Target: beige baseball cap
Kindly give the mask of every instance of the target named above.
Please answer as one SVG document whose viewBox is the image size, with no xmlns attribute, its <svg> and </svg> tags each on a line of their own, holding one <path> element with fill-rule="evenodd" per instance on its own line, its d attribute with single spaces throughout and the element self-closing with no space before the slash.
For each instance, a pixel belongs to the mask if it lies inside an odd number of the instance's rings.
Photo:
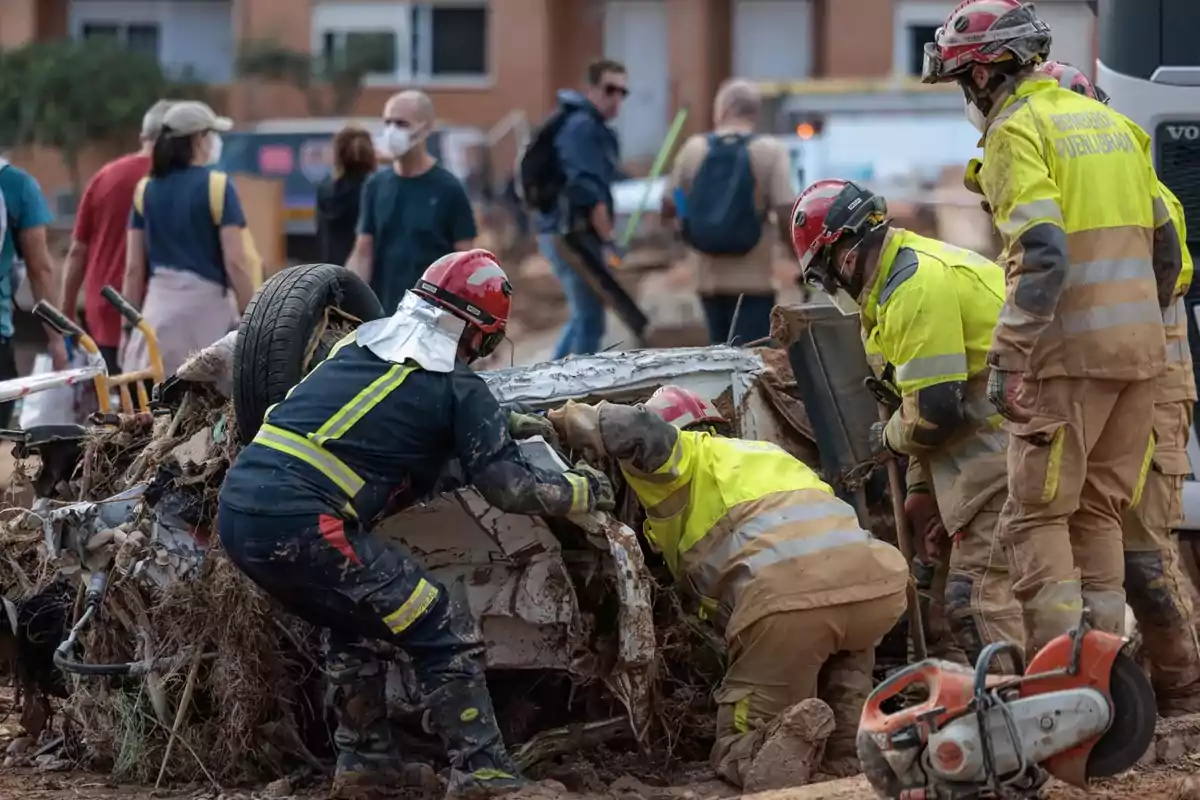
<svg viewBox="0 0 1200 800">
<path fill-rule="evenodd" d="M 198 101 L 184 101 L 172 104 L 165 114 L 163 120 L 164 129 L 169 129 L 166 135 L 174 137 L 192 135 L 211 130 L 218 131 L 228 131 L 234 126 L 231 118 L 219 116 L 206 104 Z"/>
<path fill-rule="evenodd" d="M 156 102 L 145 114 L 143 118 L 141 134 L 143 138 L 150 140 L 157 138 L 161 133 L 163 122 L 166 112 L 172 105 L 173 101 L 163 99 Z"/>
</svg>

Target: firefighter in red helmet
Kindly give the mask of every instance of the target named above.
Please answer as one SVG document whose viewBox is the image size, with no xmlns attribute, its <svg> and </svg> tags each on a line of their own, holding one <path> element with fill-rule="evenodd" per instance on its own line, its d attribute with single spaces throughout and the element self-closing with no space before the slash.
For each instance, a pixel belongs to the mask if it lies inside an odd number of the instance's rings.
<svg viewBox="0 0 1200 800">
<path fill-rule="evenodd" d="M 793 244 L 806 282 L 818 284 L 830 294 L 844 290 L 859 307 L 863 337 L 878 354 L 874 368 L 887 364 L 901 402 L 887 423 L 875 423 L 870 441 L 879 454 L 898 453 L 909 457 L 906 511 L 925 548 L 924 559 L 947 571 L 943 606 L 951 633 L 972 664 L 986 645 L 998 642 L 1024 643 L 1021 611 L 1012 594 L 1009 566 L 997 536 L 998 521 L 1006 496 L 1006 451 L 1010 443 L 986 394 L 988 371 L 985 359 L 1004 298 L 1004 276 L 1000 267 L 984 256 L 890 225 L 884 198 L 851 181 L 821 180 L 805 189 L 792 210 Z M 1007 671 L 1019 669 L 1016 663 L 1004 662 Z"/>
<path fill-rule="evenodd" d="M 484 678 L 484 644 L 460 585 L 441 585 L 406 549 L 371 535 L 372 525 L 430 494 L 451 458 L 490 503 L 508 512 L 559 516 L 612 507 L 612 489 L 604 475 L 583 465 L 559 475 L 527 463 L 509 432 L 510 421 L 470 363 L 492 351 L 504 337 L 513 290 L 492 253 L 474 250 L 449 254 L 429 267 L 392 316 L 361 325 L 268 412 L 258 433 L 231 467 L 220 492 L 220 536 L 226 552 L 240 569 L 291 612 L 328 631 L 327 665 L 337 716 L 334 798 L 365 798 L 386 795 L 406 779 L 385 710 L 386 666 L 369 640 L 381 640 L 408 653 L 428 709 L 428 723 L 446 745 L 452 765 L 450 794 L 497 794 L 520 787 L 524 782 L 505 750 Z"/>
<path fill-rule="evenodd" d="M 717 739 L 710 757 L 717 774 L 748 792 L 804 784 L 816 769 L 846 775 L 857 771 L 855 736 L 864 701 L 870 691 L 875 644 L 894 626 L 906 607 L 907 568 L 899 551 L 861 529 L 854 510 L 807 466 L 774 444 L 728 437 L 729 424 L 711 402 L 680 386 L 663 386 L 642 406 L 570 403 L 548 414 L 562 442 L 571 449 L 613 458 L 646 511 L 645 537 L 661 554 L 673 576 L 698 602 L 701 614 L 718 628 L 728 644 L 729 665 L 718 693 Z"/>
<path fill-rule="evenodd" d="M 976 178 L 1003 243 L 1006 295 L 987 357 L 989 400 L 1009 422 L 1008 498 L 1000 521 L 1032 652 L 1077 625 L 1086 607 L 1096 628 L 1119 633 L 1124 629 L 1125 605 L 1122 517 L 1140 496 L 1153 455 L 1151 440 L 1157 377 L 1167 366 L 1163 316 L 1172 305 L 1182 262 L 1180 240 L 1148 157 L 1120 114 L 1036 71 L 1050 54 L 1051 32 L 1032 4 L 1011 0 L 965 0 L 954 8 L 925 50 L 924 82 L 955 82 L 963 92 L 968 117 L 979 130 L 984 153 Z"/>
</svg>

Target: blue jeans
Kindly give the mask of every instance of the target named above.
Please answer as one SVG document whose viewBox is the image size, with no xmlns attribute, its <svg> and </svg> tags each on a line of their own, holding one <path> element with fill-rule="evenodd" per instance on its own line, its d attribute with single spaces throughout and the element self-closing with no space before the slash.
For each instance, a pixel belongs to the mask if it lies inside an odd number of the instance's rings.
<svg viewBox="0 0 1200 800">
<path fill-rule="evenodd" d="M 605 333 L 606 311 L 603 303 L 590 286 L 564 259 L 560 249 L 568 247 L 557 235 L 544 233 L 538 235 L 539 251 L 549 262 L 561 285 L 568 302 L 570 316 L 560 335 L 552 356 L 556 360 L 572 354 L 578 355 L 594 353 L 599 350 Z"/>
</svg>

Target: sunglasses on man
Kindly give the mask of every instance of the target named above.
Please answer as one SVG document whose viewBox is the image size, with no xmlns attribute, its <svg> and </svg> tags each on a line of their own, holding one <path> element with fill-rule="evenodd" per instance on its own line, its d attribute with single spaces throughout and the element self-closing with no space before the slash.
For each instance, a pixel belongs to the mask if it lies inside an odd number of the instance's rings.
<svg viewBox="0 0 1200 800">
<path fill-rule="evenodd" d="M 627 87 L 611 84 L 605 84 L 603 87 L 604 94 L 609 97 L 618 95 L 623 98 L 627 98 L 631 92 Z"/>
</svg>

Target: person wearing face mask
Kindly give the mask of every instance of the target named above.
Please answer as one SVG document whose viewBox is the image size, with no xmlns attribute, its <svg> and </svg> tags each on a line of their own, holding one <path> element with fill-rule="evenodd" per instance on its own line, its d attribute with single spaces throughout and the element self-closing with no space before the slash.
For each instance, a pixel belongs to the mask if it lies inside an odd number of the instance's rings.
<svg viewBox="0 0 1200 800">
<path fill-rule="evenodd" d="M 390 169 L 378 170 L 363 185 L 355 244 L 346 266 L 368 281 L 386 311 L 395 309 L 407 290 L 412 288 L 426 267 L 451 252 L 470 250 L 478 231 L 471 202 L 461 182 L 429 153 L 426 142 L 435 125 L 435 110 L 431 99 L 423 92 L 412 90 L 393 95 L 384 106 L 384 144 L 393 161 Z"/>
<path fill-rule="evenodd" d="M 1151 462 L 1156 379 L 1165 367 L 1164 311 L 1171 306 L 1182 265 L 1180 238 L 1159 191 L 1152 163 L 1119 114 L 1035 71 L 1049 56 L 1052 33 L 1031 6 L 1014 0 L 967 0 L 956 7 L 925 50 L 924 82 L 957 82 L 966 97 L 968 116 L 980 131 L 984 153 L 977 179 L 1004 245 L 1006 296 L 988 355 L 990 400 L 1009 421 L 1009 494 L 1000 525 L 1015 578 L 1014 590 L 1023 607 L 1029 650 L 1034 651 L 1079 624 L 1085 606 L 1096 628 L 1118 634 L 1124 630 L 1125 606 L 1122 516 L 1139 498 Z"/>
<path fill-rule="evenodd" d="M 191 353 L 211 344 L 236 326 L 254 291 L 253 277 L 243 235 L 247 225 L 238 194 L 228 176 L 211 168 L 221 157 L 221 132 L 231 130 L 232 120 L 217 116 L 207 104 L 187 101 L 173 104 L 164 115 L 161 131 L 152 148 L 149 177 L 136 188 L 129 224 L 123 293 L 141 312 L 157 334 L 166 374 L 171 375 Z M 136 330 L 127 339 L 121 362 L 125 371 L 144 369 L 149 361 L 144 340 Z"/>
<path fill-rule="evenodd" d="M 882 459 L 897 454 L 909 456 L 909 482 L 905 508 L 917 532 L 941 528 L 950 535 L 938 550 L 949 546 L 949 570 L 945 590 L 945 610 L 951 634 L 972 664 L 986 645 L 1002 641 L 1021 645 L 1024 639 L 1020 607 L 1013 597 L 1007 559 L 997 540 L 998 519 L 1006 498 L 1008 437 L 1001 428 L 1002 419 L 988 401 L 986 354 L 1004 302 L 1004 273 L 997 264 L 978 254 L 892 226 L 886 216 L 886 200 L 854 182 L 822 179 L 807 188 L 796 201 L 791 216 L 793 245 L 805 279 L 833 295 L 843 290 L 859 307 L 864 339 L 876 351 L 873 355 L 891 365 L 902 403 L 886 423 L 876 423 L 871 432 L 871 445 Z M 1014 671 L 1016 663 L 997 664 Z M 942 552 L 926 553 L 940 560 Z"/>
</svg>

